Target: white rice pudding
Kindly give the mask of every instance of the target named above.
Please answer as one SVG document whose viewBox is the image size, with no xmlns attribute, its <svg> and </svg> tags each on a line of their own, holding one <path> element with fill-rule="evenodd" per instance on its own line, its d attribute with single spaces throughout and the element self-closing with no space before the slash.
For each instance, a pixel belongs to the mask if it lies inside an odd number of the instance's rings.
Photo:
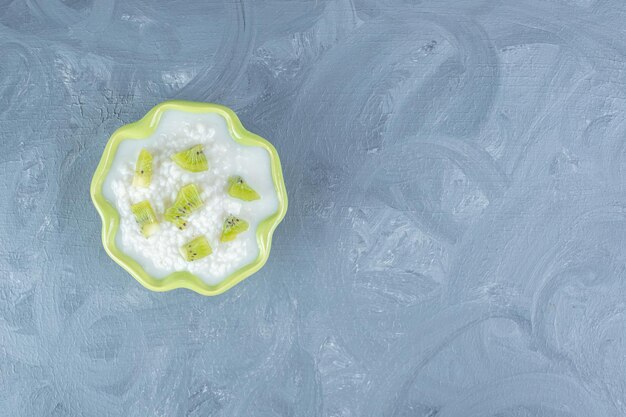
<svg viewBox="0 0 626 417">
<path fill-rule="evenodd" d="M 158 128 L 149 138 L 138 140 L 126 140 L 121 143 L 103 187 L 104 196 L 115 205 L 120 215 L 120 225 L 116 240 L 117 247 L 138 262 L 154 278 L 163 278 L 176 271 L 189 271 L 210 285 L 218 284 L 235 271 L 255 260 L 259 254 L 256 233 L 259 223 L 278 211 L 278 201 L 271 174 L 269 153 L 261 147 L 244 146 L 234 141 L 229 132 L 224 118 L 214 113 L 196 114 L 170 110 L 162 115 Z M 181 231 L 162 217 L 165 209 L 171 206 L 181 188 L 192 183 L 198 186 L 204 205 L 189 216 L 187 229 Z M 198 144 L 202 144 L 209 164 L 208 171 L 193 173 L 185 170 L 173 162 L 170 156 Z M 130 209 L 131 205 L 144 200 L 149 200 L 159 220 L 160 230 L 147 239 L 142 235 Z M 147 149 L 153 156 L 153 172 L 151 184 L 146 188 L 139 188 L 132 185 L 136 161 L 141 148 Z M 233 175 L 241 175 L 261 196 L 259 200 L 247 202 L 230 197 L 226 190 L 228 178 Z M 213 254 L 199 260 L 188 262 L 181 256 L 179 249 L 182 245 L 203 234 L 210 242 Z M 250 228 L 231 242 L 221 243 L 220 238 L 224 220 L 230 213 L 249 222 Z"/>
</svg>

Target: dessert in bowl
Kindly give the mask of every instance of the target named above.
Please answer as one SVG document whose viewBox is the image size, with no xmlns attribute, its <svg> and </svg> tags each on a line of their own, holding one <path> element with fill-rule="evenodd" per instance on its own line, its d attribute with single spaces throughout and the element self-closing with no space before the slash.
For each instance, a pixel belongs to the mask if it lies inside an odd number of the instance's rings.
<svg viewBox="0 0 626 417">
<path fill-rule="evenodd" d="M 219 294 L 258 270 L 268 258 L 273 231 L 286 213 L 287 198 L 278 155 L 270 143 L 244 129 L 234 113 L 228 108 L 212 104 L 173 101 L 159 104 L 140 121 L 118 129 L 109 140 L 92 182 L 91 192 L 94 203 L 103 220 L 103 243 L 109 255 L 148 288 L 161 291 L 182 287 L 207 295 Z"/>
</svg>

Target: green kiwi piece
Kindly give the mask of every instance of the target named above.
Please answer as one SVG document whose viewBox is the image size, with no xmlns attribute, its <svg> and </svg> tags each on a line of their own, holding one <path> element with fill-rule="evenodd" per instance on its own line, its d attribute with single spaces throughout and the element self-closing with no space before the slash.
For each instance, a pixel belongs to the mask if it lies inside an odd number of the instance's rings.
<svg viewBox="0 0 626 417">
<path fill-rule="evenodd" d="M 203 204 L 199 191 L 195 184 L 188 184 L 181 188 L 177 195 L 177 197 L 172 207 L 179 211 L 183 215 L 189 215 L 193 212 L 200 208 Z"/>
<path fill-rule="evenodd" d="M 135 219 L 140 228 L 142 235 L 147 238 L 151 236 L 159 230 L 159 225 L 154 211 L 149 201 L 145 200 L 131 206 L 131 211 L 135 217 Z"/>
<path fill-rule="evenodd" d="M 149 151 L 142 149 L 139 154 L 136 162 L 135 171 L 132 184 L 136 187 L 147 187 L 150 185 L 152 177 L 152 172 L 153 158 Z"/>
<path fill-rule="evenodd" d="M 171 157 L 174 162 L 182 168 L 189 171 L 194 172 L 200 172 L 208 170 L 208 163 L 205 155 L 203 151 L 203 145 L 196 145 L 188 149 L 175 154 Z"/>
<path fill-rule="evenodd" d="M 200 236 L 196 238 L 181 246 L 179 250 L 184 259 L 189 262 L 201 259 L 211 254 L 212 252 L 212 248 L 207 240 L 204 236 Z"/>
<path fill-rule="evenodd" d="M 230 214 L 224 221 L 223 228 L 220 240 L 222 242 L 228 242 L 233 240 L 241 233 L 245 232 L 249 228 L 249 224 L 244 220 Z"/>
<path fill-rule="evenodd" d="M 165 211 L 164 216 L 165 219 L 173 224 L 180 230 L 184 230 L 188 225 L 188 221 L 186 215 L 181 214 L 179 210 L 174 207 L 170 207 Z"/>
<path fill-rule="evenodd" d="M 231 176 L 228 180 L 228 194 L 232 197 L 240 199 L 246 201 L 251 201 L 260 199 L 260 195 L 240 176 Z"/>
<path fill-rule="evenodd" d="M 203 202 L 197 188 L 194 184 L 189 184 L 181 188 L 181 189 L 178 193 L 174 204 L 165 211 L 164 218 L 168 221 L 172 223 L 181 230 L 185 229 L 188 223 L 187 218 L 195 211 L 203 205 Z"/>
</svg>

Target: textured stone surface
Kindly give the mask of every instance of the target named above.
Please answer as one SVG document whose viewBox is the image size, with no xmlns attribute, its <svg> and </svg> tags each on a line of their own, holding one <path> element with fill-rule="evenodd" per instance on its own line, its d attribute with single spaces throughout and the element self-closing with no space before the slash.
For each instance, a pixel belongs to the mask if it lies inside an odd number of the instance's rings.
<svg viewBox="0 0 626 417">
<path fill-rule="evenodd" d="M 505 1 L 290 1 L 0 0 L 0 214 L 0 416 L 215 416 L 610 417 L 626 415 L 626 122 L 626 60 L 625 5 L 619 0 Z M 207 298 L 182 290 L 161 294 L 147 291 L 108 258 L 100 244 L 100 221 L 89 199 L 90 178 L 111 131 L 138 118 L 158 102 L 173 98 L 217 102 L 233 107 L 247 127 L 272 141 L 280 152 L 291 202 L 288 215 L 277 231 L 272 255 L 265 269 L 221 297 Z"/>
</svg>

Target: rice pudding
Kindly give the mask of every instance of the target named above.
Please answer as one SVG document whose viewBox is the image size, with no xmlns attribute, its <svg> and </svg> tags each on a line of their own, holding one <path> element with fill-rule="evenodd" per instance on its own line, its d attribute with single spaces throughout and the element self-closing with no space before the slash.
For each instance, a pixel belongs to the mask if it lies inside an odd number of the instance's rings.
<svg viewBox="0 0 626 417">
<path fill-rule="evenodd" d="M 233 141 L 223 116 L 213 113 L 195 114 L 169 109 L 162 116 L 156 131 L 145 139 L 124 141 L 120 144 L 103 187 L 103 194 L 116 208 L 120 216 L 120 226 L 115 240 L 118 248 L 133 258 L 154 278 L 164 278 L 175 271 L 189 271 L 210 285 L 216 285 L 242 267 L 254 261 L 259 254 L 256 233 L 259 223 L 278 211 L 278 198 L 272 179 L 269 153 L 261 147 L 245 146 Z M 175 221 L 167 216 L 181 197 L 181 190 L 196 189 L 201 203 L 187 211 L 180 209 L 181 217 Z M 143 228 L 138 224 L 137 211 L 147 203 L 153 209 L 155 228 Z M 148 182 L 138 181 L 137 175 L 142 152 L 150 156 L 151 174 Z M 202 237 L 201 244 L 210 247 L 208 255 L 196 260 L 193 251 L 188 245 Z M 182 155 L 185 162 L 197 153 L 206 158 L 206 166 L 192 160 L 190 167 L 173 156 Z M 242 190 L 240 182 L 249 187 L 252 193 Z M 194 172 L 193 163 L 200 164 L 202 169 Z M 230 234 L 225 232 L 225 227 L 230 227 Z M 248 229 L 244 230 L 240 226 L 245 223 Z"/>
</svg>

